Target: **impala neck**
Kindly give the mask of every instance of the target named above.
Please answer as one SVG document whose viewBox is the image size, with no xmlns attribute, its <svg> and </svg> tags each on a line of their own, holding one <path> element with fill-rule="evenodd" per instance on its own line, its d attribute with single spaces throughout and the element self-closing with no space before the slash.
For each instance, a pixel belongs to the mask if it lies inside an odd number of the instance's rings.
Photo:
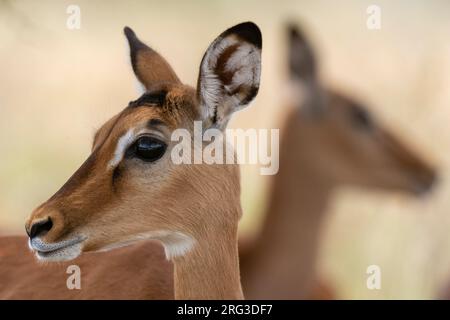
<svg viewBox="0 0 450 320">
<path fill-rule="evenodd" d="M 332 183 L 323 177 L 321 173 L 315 168 L 314 159 L 309 159 L 308 150 L 302 149 L 302 145 L 298 145 L 300 140 L 287 132 L 280 150 L 280 169 L 271 186 L 269 203 L 262 230 L 254 248 L 247 257 L 243 256 L 244 276 L 243 282 L 246 298 L 256 299 L 264 297 L 278 299 L 295 297 L 299 299 L 307 298 L 303 294 L 313 286 L 315 267 L 323 219 L 333 187 Z M 292 148 L 286 148 L 293 145 L 303 154 L 291 155 Z M 260 283 L 264 279 L 264 288 Z"/>
<path fill-rule="evenodd" d="M 238 251 L 237 246 L 237 226 L 230 232 L 225 233 L 223 229 L 216 233 L 205 231 L 206 234 L 201 235 L 193 249 L 185 255 L 174 260 L 174 271 L 175 299 L 243 299 L 242 289 L 240 281 Z"/>
</svg>

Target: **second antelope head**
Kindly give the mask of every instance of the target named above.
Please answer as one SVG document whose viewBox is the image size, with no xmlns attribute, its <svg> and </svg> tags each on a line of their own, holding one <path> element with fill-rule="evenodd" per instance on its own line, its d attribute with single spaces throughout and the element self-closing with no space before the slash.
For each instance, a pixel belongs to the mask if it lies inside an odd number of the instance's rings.
<svg viewBox="0 0 450 320">
<path fill-rule="evenodd" d="M 285 158 L 292 162 L 290 167 L 310 165 L 309 171 L 317 173 L 317 178 L 322 178 L 333 184 L 350 184 L 358 186 L 405 191 L 414 194 L 420 194 L 429 190 L 435 181 L 436 175 L 434 170 L 430 165 L 377 122 L 364 105 L 354 99 L 325 88 L 321 83 L 318 76 L 317 57 L 304 35 L 298 28 L 292 26 L 288 29 L 289 45 L 289 64 L 295 99 L 296 108 L 288 120 L 283 141 L 287 154 Z"/>
<path fill-rule="evenodd" d="M 252 23 L 243 23 L 227 30 L 211 43 L 202 60 L 196 89 L 182 83 L 165 59 L 138 39 L 130 28 L 125 28 L 125 34 L 128 39 L 133 70 L 146 91 L 142 96 L 108 121 L 96 132 L 90 156 L 65 184 L 52 197 L 33 212 L 26 223 L 26 229 L 30 239 L 30 245 L 39 259 L 49 261 L 73 259 L 84 251 L 101 250 L 124 245 L 142 239 L 156 239 L 162 242 L 169 258 L 182 255 L 197 243 L 220 236 L 221 240 L 234 238 L 241 213 L 240 202 L 239 171 L 237 165 L 176 165 L 171 161 L 170 152 L 174 145 L 171 139 L 171 132 L 182 127 L 192 133 L 195 121 L 201 121 L 205 129 L 213 127 L 223 131 L 232 113 L 247 105 L 256 95 L 259 89 L 261 45 L 261 35 L 257 26 Z"/>
</svg>

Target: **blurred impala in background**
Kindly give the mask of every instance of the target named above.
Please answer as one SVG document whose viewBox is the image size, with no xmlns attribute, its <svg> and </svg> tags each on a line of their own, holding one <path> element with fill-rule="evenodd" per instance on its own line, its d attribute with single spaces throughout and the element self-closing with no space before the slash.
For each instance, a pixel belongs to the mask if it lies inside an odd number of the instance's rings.
<svg viewBox="0 0 450 320">
<path fill-rule="evenodd" d="M 324 85 L 336 88 L 358 101 L 364 101 L 376 118 L 437 168 L 440 182 L 434 192 L 413 200 L 401 193 L 387 194 L 353 187 L 340 189 L 329 201 L 326 218 L 318 245 L 317 272 L 322 279 L 332 279 L 334 292 L 340 298 L 376 299 L 381 298 L 434 298 L 450 276 L 450 204 L 448 200 L 450 167 L 450 42 L 450 3 L 443 1 L 378 1 L 380 28 L 370 29 L 371 1 L 280 1 L 275 4 L 270 1 L 153 1 L 106 2 L 96 1 L 1 1 L 0 5 L 0 142 L 0 235 L 24 234 L 25 217 L 60 186 L 88 155 L 94 132 L 106 119 L 137 96 L 138 87 L 133 85 L 122 28 L 132 22 L 135 29 L 144 30 L 153 47 L 163 54 L 186 83 L 195 84 L 197 77 L 191 66 L 198 65 L 208 39 L 215 38 L 217 31 L 239 22 L 251 20 L 260 26 L 264 39 L 260 93 L 253 105 L 235 117 L 229 126 L 236 128 L 282 128 L 290 109 L 285 107 L 290 85 L 285 28 L 287 20 L 302 24 L 321 62 L 318 76 Z M 242 198 L 244 213 L 241 228 L 242 236 L 251 238 L 258 236 L 268 204 L 271 177 L 259 175 L 259 166 L 247 165 L 242 167 Z M 381 272 L 381 289 L 367 288 L 368 266 L 377 265 Z M 68 26 L 71 5 L 78 6 L 81 18 L 79 28 Z"/>
</svg>

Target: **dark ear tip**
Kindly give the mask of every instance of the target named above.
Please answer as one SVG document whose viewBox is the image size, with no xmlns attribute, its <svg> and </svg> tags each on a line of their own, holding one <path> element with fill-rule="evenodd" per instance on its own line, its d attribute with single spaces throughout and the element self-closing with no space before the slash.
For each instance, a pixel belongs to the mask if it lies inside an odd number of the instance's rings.
<svg viewBox="0 0 450 320">
<path fill-rule="evenodd" d="M 288 33 L 291 38 L 298 37 L 299 33 L 297 26 L 293 23 L 289 23 L 286 28 Z"/>
<path fill-rule="evenodd" d="M 136 38 L 136 34 L 135 33 L 130 27 L 126 26 L 124 28 L 124 33 L 128 40 L 130 40 L 132 38 Z"/>
<path fill-rule="evenodd" d="M 291 41 L 295 41 L 306 42 L 306 38 L 301 29 L 298 25 L 293 23 L 289 23 L 286 28 L 288 36 Z"/>
<path fill-rule="evenodd" d="M 262 36 L 261 32 L 259 28 L 255 23 L 251 22 L 245 22 L 234 26 L 229 29 L 225 32 L 225 35 L 230 34 L 235 34 L 246 41 L 254 45 L 260 49 L 262 48 Z"/>
<path fill-rule="evenodd" d="M 139 40 L 139 39 L 135 33 L 130 27 L 126 26 L 124 28 L 124 33 L 129 43 L 130 48 L 132 52 L 132 55 L 134 55 L 134 52 L 141 49 L 150 49 L 149 47 Z"/>
</svg>

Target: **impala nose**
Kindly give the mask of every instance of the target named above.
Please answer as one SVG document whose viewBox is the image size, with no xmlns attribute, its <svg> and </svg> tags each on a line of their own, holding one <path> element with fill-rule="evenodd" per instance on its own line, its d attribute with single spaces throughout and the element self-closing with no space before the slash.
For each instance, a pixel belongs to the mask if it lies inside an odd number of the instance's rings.
<svg viewBox="0 0 450 320">
<path fill-rule="evenodd" d="M 415 176 L 416 184 L 415 189 L 415 193 L 419 196 L 425 195 L 429 193 L 435 186 L 439 181 L 439 176 L 437 172 L 433 169 L 428 167 L 425 167 L 420 170 L 416 170 Z"/>
<path fill-rule="evenodd" d="M 48 218 L 35 222 L 26 228 L 26 231 L 30 239 L 43 234 L 46 233 L 52 229 L 53 225 L 53 223 L 50 217 L 46 217 Z"/>
</svg>

